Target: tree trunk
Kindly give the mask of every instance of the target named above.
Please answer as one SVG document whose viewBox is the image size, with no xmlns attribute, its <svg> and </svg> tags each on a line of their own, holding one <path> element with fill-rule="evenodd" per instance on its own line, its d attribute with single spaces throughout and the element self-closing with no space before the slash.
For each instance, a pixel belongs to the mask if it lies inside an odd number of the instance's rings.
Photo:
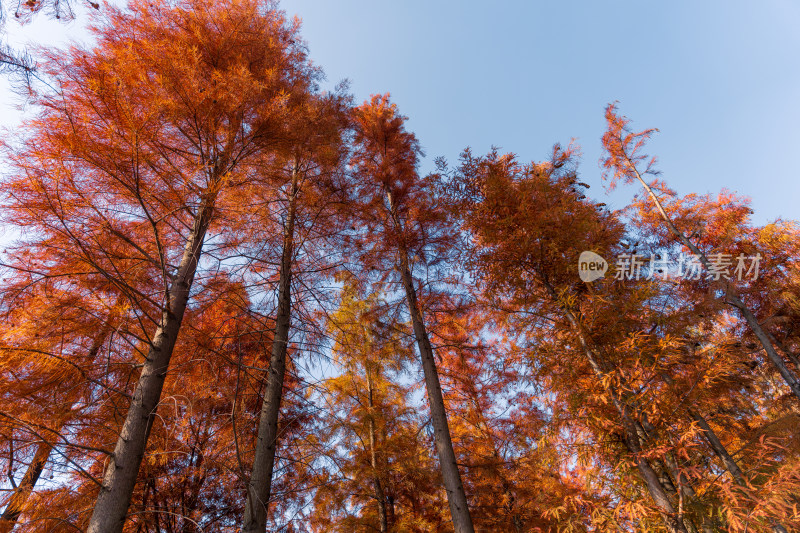
<svg viewBox="0 0 800 533">
<path fill-rule="evenodd" d="M 102 486 L 89 523 L 87 533 L 121 533 L 130 504 L 151 427 L 155 417 L 168 367 L 179 332 L 202 251 L 204 239 L 213 214 L 214 195 L 204 198 L 198 209 L 192 230 L 187 240 L 179 266 L 166 295 L 167 299 L 160 323 L 154 335 L 124 423 L 114 451 L 106 468 Z"/>
<path fill-rule="evenodd" d="M 376 430 L 374 416 L 373 387 L 369 369 L 367 369 L 368 399 L 369 419 L 368 417 L 369 429 L 369 447 L 371 466 L 373 474 L 373 482 L 375 497 L 378 506 L 379 528 L 381 533 L 388 533 L 388 523 L 386 505 L 386 500 L 381 481 L 378 475 L 378 466 L 376 446 Z"/>
<path fill-rule="evenodd" d="M 18 518 L 24 510 L 28 499 L 45 466 L 50 453 L 53 448 L 53 441 L 41 441 L 37 447 L 35 454 L 18 486 L 14 489 L 13 493 L 0 519 L 0 533 L 9 533 L 14 527 Z"/>
<path fill-rule="evenodd" d="M 794 366 L 796 371 L 800 371 L 800 355 L 795 353 L 790 350 L 773 335 L 771 333 L 767 332 L 768 335 L 773 344 L 777 346 L 780 350 L 784 352 L 785 356 L 791 361 Z"/>
<path fill-rule="evenodd" d="M 743 488 L 747 488 L 747 483 L 741 470 L 735 460 L 729 453 L 716 434 L 702 415 L 690 408 L 687 412 L 703 431 L 704 436 L 714 452 L 723 464 L 726 470 L 730 473 L 736 484 Z M 781 525 L 776 523 L 771 526 L 774 533 L 787 533 L 787 530 Z"/>
<path fill-rule="evenodd" d="M 418 305 L 416 292 L 408 265 L 408 259 L 406 250 L 401 250 L 401 274 L 414 331 L 421 357 L 425 382 L 429 401 L 435 442 L 440 462 L 440 466 L 447 495 L 455 533 L 473 533 L 474 529 L 452 444 L 443 397 L 433 352 Z"/>
<path fill-rule="evenodd" d="M 262 533 L 266 531 L 267 515 L 278 437 L 278 422 L 283 389 L 291 314 L 291 286 L 293 251 L 293 237 L 298 187 L 298 172 L 294 169 L 288 211 L 284 229 L 284 239 L 279 277 L 278 298 L 278 306 L 276 314 L 276 323 L 268 372 L 267 384 L 263 399 L 258 429 L 257 441 L 245 505 L 242 533 Z"/>
<path fill-rule="evenodd" d="M 433 352 L 418 303 L 417 296 L 409 266 L 408 250 L 402 241 L 397 249 L 400 261 L 398 267 L 406 297 L 406 302 L 411 316 L 414 334 L 419 349 L 430 408 L 435 443 L 439 458 L 441 471 L 455 533 L 475 533 L 453 447 L 440 383 Z M 403 224 L 396 212 L 392 193 L 386 188 L 389 215 L 397 230 L 401 232 L 405 229 Z"/>
<path fill-rule="evenodd" d="M 387 516 L 387 524 L 395 524 L 395 498 L 389 486 L 387 494 L 387 502 L 386 506 Z"/>
<path fill-rule="evenodd" d="M 689 478 L 681 471 L 678 463 L 672 453 L 665 452 L 662 460 L 654 461 L 663 485 L 669 494 L 679 499 L 679 502 L 695 502 L 700 503 Z M 656 433 L 655 429 L 649 422 L 646 415 L 641 415 L 641 422 L 636 422 L 637 431 L 642 444 L 655 439 Z M 689 516 L 684 516 L 683 521 L 690 533 L 697 531 L 697 527 Z M 701 527 L 705 533 L 711 533 L 711 527 L 703 514 Z"/>
</svg>

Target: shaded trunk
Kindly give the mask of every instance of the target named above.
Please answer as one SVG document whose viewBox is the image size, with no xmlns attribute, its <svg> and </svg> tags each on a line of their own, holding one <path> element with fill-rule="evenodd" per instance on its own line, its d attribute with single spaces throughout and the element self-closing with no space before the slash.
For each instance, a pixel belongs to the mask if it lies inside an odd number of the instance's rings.
<svg viewBox="0 0 800 533">
<path fill-rule="evenodd" d="M 773 335 L 771 333 L 767 332 L 771 341 L 779 348 L 792 363 L 797 371 L 800 371 L 800 356 L 790 350 Z"/>
<path fill-rule="evenodd" d="M 254 459 L 248 486 L 244 512 L 242 533 L 264 533 L 266 529 L 268 510 L 278 437 L 278 423 L 285 373 L 291 314 L 291 286 L 294 230 L 298 184 L 298 174 L 296 169 L 293 173 L 288 212 L 284 228 L 284 239 L 279 277 L 278 300 L 275 329 L 268 371 L 267 382 L 260 415 Z"/>
<path fill-rule="evenodd" d="M 670 482 L 673 486 L 674 493 L 679 496 L 681 502 L 687 502 L 700 503 L 698 498 L 689 478 L 681 470 L 672 453 L 666 453 L 664 456 L 664 463 L 670 477 Z M 698 530 L 695 524 L 690 517 L 684 515 L 684 524 L 690 532 Z M 700 516 L 702 521 L 701 526 L 704 533 L 711 533 L 712 529 L 705 515 Z M 672 481 L 674 479 L 677 483 L 677 488 Z"/>
<path fill-rule="evenodd" d="M 687 406 L 686 411 L 691 419 L 698 424 L 698 426 L 702 431 L 705 439 L 725 469 L 731 476 L 735 483 L 742 488 L 747 488 L 747 483 L 743 473 L 733 457 L 729 453 L 703 415 L 696 410 Z M 667 385 L 674 387 L 675 383 L 671 376 L 664 373 L 659 374 Z M 780 524 L 773 524 L 772 529 L 774 533 L 787 533 L 786 529 Z"/>
<path fill-rule="evenodd" d="M 788 368 L 783 359 L 776 351 L 771 341 L 770 336 L 761 326 L 753 313 L 744 303 L 732 287 L 728 291 L 727 299 L 728 303 L 737 308 L 743 316 L 762 345 L 771 361 L 776 368 L 795 396 L 800 400 L 800 379 Z M 704 255 L 700 258 L 706 261 Z"/>
<path fill-rule="evenodd" d="M 395 498 L 391 491 L 391 488 L 388 489 L 386 504 L 387 518 L 387 524 L 395 524 Z"/>
<path fill-rule="evenodd" d="M 124 423 L 113 453 L 106 468 L 102 485 L 86 533 L 121 533 L 133 493 L 151 427 L 155 417 L 167 371 L 176 341 L 179 333 L 197 268 L 201 257 L 204 239 L 213 214 L 214 195 L 203 199 L 197 213 L 192 230 L 187 240 L 178 269 L 167 292 L 167 300 L 160 323 L 154 335 Z"/>
<path fill-rule="evenodd" d="M 788 368 L 783 359 L 777 352 L 772 342 L 771 335 L 763 329 L 754 314 L 741 299 L 733 286 L 728 286 L 725 302 L 738 309 L 762 345 L 770 360 L 796 397 L 800 400 L 800 379 Z M 625 154 L 627 162 L 639 181 L 647 191 L 654 202 L 661 217 L 667 225 L 669 230 L 679 241 L 696 255 L 707 270 L 711 271 L 711 265 L 705 254 L 682 232 L 677 228 L 664 209 L 656 194 L 643 178 L 633 163 Z"/>
<path fill-rule="evenodd" d="M 378 475 L 378 464 L 376 446 L 376 430 L 374 416 L 373 387 L 371 377 L 367 369 L 368 399 L 369 416 L 368 420 L 369 428 L 369 436 L 368 440 L 369 444 L 370 459 L 373 476 L 374 495 L 377 502 L 379 522 L 379 529 L 381 533 L 388 533 L 388 520 L 386 506 L 386 500 L 381 481 Z"/>
<path fill-rule="evenodd" d="M 400 262 L 398 269 L 401 276 L 415 336 L 420 354 L 429 404 L 431 411 L 431 419 L 440 466 L 455 533 L 475 533 L 453 447 L 440 383 L 434 355 L 418 303 L 416 291 L 410 270 L 408 252 L 405 244 L 401 242 L 398 251 Z M 402 232 L 404 227 L 396 212 L 391 192 L 386 190 L 389 214 L 396 228 Z"/>
<path fill-rule="evenodd" d="M 724 466 L 734 480 L 736 484 L 743 488 L 747 488 L 747 482 L 741 470 L 735 460 L 729 453 L 716 434 L 702 415 L 690 408 L 687 412 L 703 431 L 704 436 L 712 449 Z M 781 525 L 776 523 L 771 526 L 774 533 L 787 533 L 787 530 Z"/>
<path fill-rule="evenodd" d="M 682 471 L 672 452 L 665 452 L 662 460 L 653 461 L 663 485 L 669 494 L 678 499 L 680 508 L 686 502 L 700 503 L 689 478 Z M 638 433 L 642 444 L 655 439 L 656 435 L 655 429 L 649 422 L 646 415 L 641 415 L 641 423 L 636 423 Z M 690 517 L 684 515 L 680 512 L 683 517 L 684 524 L 690 533 L 697 531 L 697 527 Z M 704 533 L 709 533 L 713 530 L 704 514 L 701 518 L 702 522 L 701 526 Z"/>
<path fill-rule="evenodd" d="M 699 412 L 692 408 L 687 406 L 686 410 L 692 420 L 695 421 L 703 432 L 703 435 L 716 455 L 722 463 L 725 469 L 729 472 L 736 483 L 741 486 L 746 486 L 746 481 L 744 475 L 732 456 L 731 456 L 705 418 Z M 661 372 L 661 377 L 668 386 L 674 387 L 675 383 L 671 376 Z"/>
<path fill-rule="evenodd" d="M 440 466 L 447 495 L 455 533 L 473 533 L 474 529 L 468 506 L 466 497 L 452 444 L 442 392 L 433 352 L 418 304 L 412 276 L 409 270 L 407 254 L 402 250 L 401 273 L 407 301 L 422 362 L 424 376 L 430 408 L 435 442 L 440 462 Z"/>
<path fill-rule="evenodd" d="M 698 425 L 702 429 L 704 437 L 714 452 L 737 484 L 743 487 L 747 485 L 744 475 L 738 465 L 721 442 L 716 434 L 702 415 L 689 407 L 687 410 L 690 416 Z"/>
</svg>

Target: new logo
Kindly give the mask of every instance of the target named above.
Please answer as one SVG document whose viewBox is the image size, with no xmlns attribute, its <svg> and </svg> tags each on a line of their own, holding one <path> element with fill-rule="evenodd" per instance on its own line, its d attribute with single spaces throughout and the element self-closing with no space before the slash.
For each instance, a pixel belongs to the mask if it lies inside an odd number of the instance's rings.
<svg viewBox="0 0 800 533">
<path fill-rule="evenodd" d="M 579 275 L 581 280 L 588 283 L 604 277 L 604 276 L 608 269 L 608 262 L 596 253 L 589 251 L 584 251 L 579 255 L 578 267 Z"/>
</svg>

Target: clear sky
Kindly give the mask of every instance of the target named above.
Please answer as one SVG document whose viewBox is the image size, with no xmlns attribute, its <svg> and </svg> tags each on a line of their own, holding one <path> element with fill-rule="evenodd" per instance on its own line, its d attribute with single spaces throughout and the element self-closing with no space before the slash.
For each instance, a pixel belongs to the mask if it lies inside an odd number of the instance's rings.
<svg viewBox="0 0 800 533">
<path fill-rule="evenodd" d="M 722 0 L 657 2 L 633 1 L 471 1 L 285 0 L 281 5 L 290 14 L 301 16 L 312 59 L 324 68 L 331 84 L 347 77 L 359 102 L 373 93 L 390 92 L 429 155 L 423 168 L 430 168 L 433 157 L 441 155 L 453 161 L 466 145 L 481 153 L 493 145 L 518 154 L 522 160 L 541 159 L 555 142 L 567 143 L 574 136 L 583 147 L 582 177 L 594 197 L 604 197 L 598 164 L 604 105 L 615 100 L 637 128 L 656 127 L 662 130 L 649 149 L 659 157 L 664 179 L 680 192 L 715 192 L 725 187 L 751 197 L 759 223 L 779 217 L 800 220 L 800 172 L 795 161 L 800 149 L 800 6 L 799 0 Z M 10 27 L 12 40 L 64 40 L 64 34 L 80 38 L 83 31 L 79 23 L 57 30 L 51 23 L 38 22 L 21 30 Z M 0 89 L 0 121 L 13 125 L 15 114 L 4 85 Z M 619 208 L 626 195 L 617 192 L 606 203 Z"/>
</svg>

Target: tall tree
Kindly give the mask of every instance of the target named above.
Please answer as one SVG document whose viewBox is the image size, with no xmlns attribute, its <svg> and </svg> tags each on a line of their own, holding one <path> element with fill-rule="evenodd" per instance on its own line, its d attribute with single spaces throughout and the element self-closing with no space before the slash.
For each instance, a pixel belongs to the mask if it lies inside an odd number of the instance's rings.
<svg viewBox="0 0 800 533">
<path fill-rule="evenodd" d="M 663 185 L 646 181 L 644 176 L 657 174 L 654 167 L 656 160 L 642 153 L 642 149 L 647 141 L 656 130 L 650 129 L 634 133 L 629 126 L 630 120 L 618 114 L 615 105 L 609 105 L 606 110 L 607 130 L 603 137 L 603 144 L 607 155 L 603 160 L 603 165 L 613 184 L 620 180 L 630 183 L 636 181 L 643 187 L 672 237 L 694 254 L 709 274 L 717 271 L 706 252 L 700 249 L 690 238 L 688 233 L 677 226 L 663 204 L 658 192 L 663 190 Z M 724 301 L 739 311 L 764 349 L 768 357 L 795 396 L 800 400 L 800 378 L 787 365 L 774 346 L 774 338 L 765 330 L 752 310 L 741 298 L 735 284 L 726 280 L 721 280 Z"/>
<path fill-rule="evenodd" d="M 434 354 L 426 326 L 423 306 L 418 293 L 418 281 L 413 274 L 415 267 L 423 271 L 435 269 L 452 243 L 454 236 L 443 211 L 436 208 L 433 190 L 417 173 L 418 160 L 421 152 L 416 137 L 405 129 L 405 120 L 386 96 L 374 96 L 354 111 L 355 131 L 355 147 L 351 164 L 357 178 L 358 216 L 370 228 L 366 243 L 367 251 L 362 255 L 367 265 L 385 272 L 387 268 L 399 277 L 409 312 L 422 364 L 436 445 L 444 484 L 456 533 L 472 533 L 474 529 L 452 442 Z"/>
<path fill-rule="evenodd" d="M 485 158 L 474 158 L 467 152 L 451 189 L 456 193 L 455 211 L 465 216 L 466 229 L 474 234 L 477 244 L 472 265 L 489 290 L 510 299 L 518 307 L 534 316 L 554 312 L 571 340 L 563 339 L 582 355 L 584 367 L 595 376 L 593 388 L 599 387 L 609 404 L 615 409 L 622 442 L 670 532 L 685 532 L 686 528 L 679 510 L 648 454 L 647 445 L 639 437 L 637 407 L 632 401 L 630 387 L 621 380 L 616 366 L 604 357 L 576 308 L 576 277 L 571 268 L 576 263 L 580 249 L 611 249 L 620 237 L 621 225 L 610 216 L 590 203 L 582 201 L 575 173 L 575 151 L 556 148 L 550 161 L 523 166 L 518 164 L 513 157 L 492 153 Z M 531 304 L 536 308 L 546 301 L 546 307 L 534 311 Z"/>
<path fill-rule="evenodd" d="M 321 393 L 326 406 L 319 422 L 320 467 L 319 484 L 314 500 L 313 519 L 319 530 L 338 531 L 426 531 L 443 527 L 439 505 L 443 504 L 438 490 L 434 464 L 425 458 L 430 442 L 421 431 L 422 422 L 410 402 L 411 387 L 403 384 L 402 372 L 412 358 L 413 348 L 404 337 L 396 306 L 376 295 L 361 297 L 355 283 L 351 279 L 345 282 L 339 307 L 330 317 L 329 326 L 334 360 L 341 373 L 324 381 Z"/>
<path fill-rule="evenodd" d="M 259 213 L 261 227 L 274 227 L 277 213 L 282 231 L 282 241 L 274 247 L 280 251 L 277 282 L 277 303 L 275 311 L 275 327 L 258 430 L 257 440 L 243 520 L 243 531 L 247 533 L 263 533 L 266 529 L 279 431 L 278 425 L 286 371 L 292 313 L 292 288 L 294 276 L 303 271 L 298 265 L 306 264 L 308 269 L 326 270 L 321 263 L 309 266 L 320 257 L 319 247 L 324 247 L 325 241 L 336 237 L 339 224 L 331 209 L 344 187 L 341 181 L 344 175 L 340 167 L 344 159 L 345 146 L 342 137 L 346 126 L 348 98 L 341 92 L 329 94 L 311 95 L 295 109 L 290 125 L 291 132 L 284 140 L 284 152 L 267 160 L 260 168 L 263 180 L 272 183 L 273 190 L 268 190 L 264 203 L 270 208 Z M 255 230 L 248 234 L 258 248 L 272 239 Z M 256 190 L 254 197 L 262 198 Z"/>
</svg>

